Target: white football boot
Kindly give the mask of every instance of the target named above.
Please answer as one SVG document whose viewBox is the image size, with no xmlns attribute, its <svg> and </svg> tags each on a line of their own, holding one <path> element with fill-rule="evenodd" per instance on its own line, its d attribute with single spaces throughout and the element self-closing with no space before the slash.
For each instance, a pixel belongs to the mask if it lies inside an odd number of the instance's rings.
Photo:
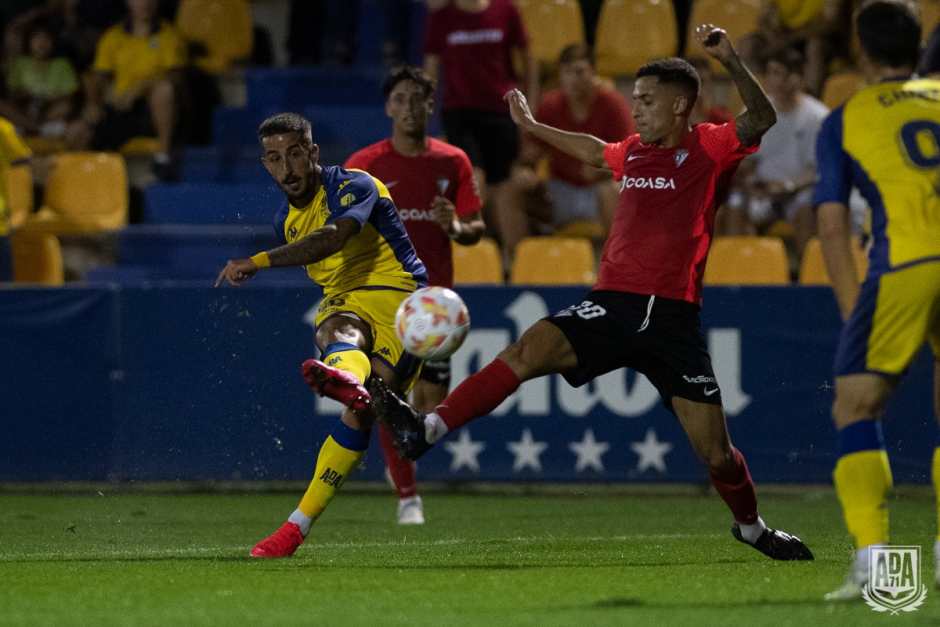
<svg viewBox="0 0 940 627">
<path fill-rule="evenodd" d="M 399 500 L 397 515 L 399 525 L 421 525 L 425 524 L 425 520 L 422 501 L 420 496 L 415 496 Z"/>
</svg>

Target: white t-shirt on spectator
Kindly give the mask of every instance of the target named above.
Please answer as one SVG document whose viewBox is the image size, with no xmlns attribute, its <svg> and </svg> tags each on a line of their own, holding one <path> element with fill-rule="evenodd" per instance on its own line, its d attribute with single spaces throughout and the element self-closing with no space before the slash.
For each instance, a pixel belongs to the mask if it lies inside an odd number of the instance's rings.
<svg viewBox="0 0 940 627">
<path fill-rule="evenodd" d="M 776 181 L 793 180 L 799 178 L 809 169 L 814 169 L 816 164 L 815 153 L 816 138 L 821 125 L 829 110 L 823 103 L 809 95 L 801 94 L 796 107 L 789 112 L 777 111 L 777 123 L 762 137 L 760 152 L 751 157 L 757 161 L 755 176 L 760 181 Z"/>
</svg>

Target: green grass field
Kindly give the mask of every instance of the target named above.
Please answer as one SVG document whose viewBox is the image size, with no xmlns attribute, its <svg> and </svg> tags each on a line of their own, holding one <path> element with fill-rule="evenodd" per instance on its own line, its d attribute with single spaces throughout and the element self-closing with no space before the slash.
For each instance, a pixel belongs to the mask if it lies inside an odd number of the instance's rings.
<svg viewBox="0 0 940 627">
<path fill-rule="evenodd" d="M 815 551 L 817 562 L 775 563 L 731 539 L 728 516 L 718 498 L 686 492 L 613 494 L 594 489 L 584 494 L 527 496 L 426 494 L 427 526 L 401 529 L 393 523 L 394 498 L 386 494 L 341 493 L 292 560 L 258 561 L 246 557 L 253 543 L 274 529 L 294 507 L 295 494 L 0 494 L 0 624 L 61 625 L 492 625 L 825 625 L 940 624 L 940 592 L 931 590 L 921 610 L 898 616 L 878 615 L 862 604 L 832 606 L 821 601 L 821 595 L 839 583 L 846 571 L 849 547 L 832 491 L 810 490 L 763 494 L 762 514 L 769 523 L 800 534 Z M 924 581 L 932 582 L 931 548 L 936 517 L 931 492 L 916 489 L 892 500 L 894 542 L 924 545 Z"/>
</svg>

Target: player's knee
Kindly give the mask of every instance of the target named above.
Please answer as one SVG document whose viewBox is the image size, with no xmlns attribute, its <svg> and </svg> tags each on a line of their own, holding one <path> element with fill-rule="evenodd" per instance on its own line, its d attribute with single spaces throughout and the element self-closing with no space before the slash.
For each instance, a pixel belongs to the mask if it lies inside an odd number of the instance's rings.
<svg viewBox="0 0 940 627">
<path fill-rule="evenodd" d="M 838 429 L 844 428 L 850 424 L 860 421 L 880 418 L 884 411 L 885 399 L 874 393 L 854 390 L 837 395 L 833 405 L 832 412 L 835 424 Z"/>
<path fill-rule="evenodd" d="M 342 343 L 351 344 L 363 349 L 366 345 L 366 339 L 363 333 L 353 325 L 349 324 L 328 324 L 319 326 L 316 333 L 316 343 L 322 349 L 334 343 Z"/>
</svg>

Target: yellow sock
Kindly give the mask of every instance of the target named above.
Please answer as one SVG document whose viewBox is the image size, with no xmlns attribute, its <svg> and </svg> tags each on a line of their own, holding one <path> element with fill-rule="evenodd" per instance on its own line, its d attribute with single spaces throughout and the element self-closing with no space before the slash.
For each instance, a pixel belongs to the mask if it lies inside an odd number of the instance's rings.
<svg viewBox="0 0 940 627">
<path fill-rule="evenodd" d="M 886 494 L 893 484 L 887 455 L 881 438 L 880 423 L 868 419 L 848 426 L 839 432 L 841 456 L 832 475 L 848 530 L 853 537 L 857 550 L 875 544 L 885 544 L 888 540 L 889 521 L 886 503 Z"/>
<path fill-rule="evenodd" d="M 940 447 L 936 447 L 932 459 L 932 480 L 935 488 L 938 519 L 938 523 L 937 540 L 940 541 Z"/>
<path fill-rule="evenodd" d="M 316 519 L 325 509 L 340 486 L 362 457 L 369 443 L 369 432 L 355 430 L 339 422 L 332 435 L 328 436 L 320 450 L 313 478 L 297 509 L 310 519 Z"/>
<path fill-rule="evenodd" d="M 337 342 L 327 346 L 321 358 L 327 365 L 350 373 L 358 379 L 360 383 L 364 384 L 371 374 L 371 362 L 369 356 L 353 344 Z"/>
</svg>

